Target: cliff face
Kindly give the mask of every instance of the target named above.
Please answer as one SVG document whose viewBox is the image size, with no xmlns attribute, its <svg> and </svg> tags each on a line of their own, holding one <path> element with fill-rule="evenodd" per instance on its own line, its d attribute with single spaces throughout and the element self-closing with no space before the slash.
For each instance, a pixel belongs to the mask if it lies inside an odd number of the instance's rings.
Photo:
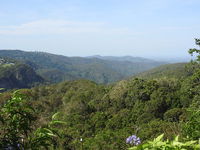
<svg viewBox="0 0 200 150">
<path fill-rule="evenodd" d="M 44 81 L 44 79 L 35 73 L 35 72 L 32 68 L 27 65 L 23 64 L 16 64 L 6 68 L 1 68 L 0 71 L 0 88 L 8 89 L 19 88 L 28 88 L 39 83 L 43 83 Z"/>
</svg>

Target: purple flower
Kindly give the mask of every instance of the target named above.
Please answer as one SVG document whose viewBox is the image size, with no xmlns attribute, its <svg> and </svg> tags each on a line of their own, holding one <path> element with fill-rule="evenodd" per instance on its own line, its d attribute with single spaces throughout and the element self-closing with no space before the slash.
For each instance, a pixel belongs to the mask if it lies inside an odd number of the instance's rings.
<svg viewBox="0 0 200 150">
<path fill-rule="evenodd" d="M 20 144 L 18 142 L 17 147 L 20 148 Z"/>
<path fill-rule="evenodd" d="M 129 136 L 126 140 L 127 145 L 128 144 L 135 145 L 139 145 L 141 142 L 140 138 L 135 135 L 133 135 Z"/>
</svg>

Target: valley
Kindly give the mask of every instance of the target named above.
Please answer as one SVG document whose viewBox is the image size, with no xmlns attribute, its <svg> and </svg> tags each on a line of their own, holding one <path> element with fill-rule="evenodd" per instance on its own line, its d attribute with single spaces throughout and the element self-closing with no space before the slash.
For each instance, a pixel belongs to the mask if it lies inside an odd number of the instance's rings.
<svg viewBox="0 0 200 150">
<path fill-rule="evenodd" d="M 155 62 L 148 60 L 140 60 L 139 64 L 130 60 L 120 60 L 123 58 L 107 57 L 103 59 L 94 57 L 90 58 L 71 58 L 44 53 L 13 51 L 0 51 L 1 57 L 1 72 L 0 84 L 2 88 L 15 89 L 23 88 L 19 91 L 29 98 L 29 104 L 35 111 L 35 119 L 37 123 L 32 125 L 32 129 L 39 127 L 46 126 L 54 114 L 58 113 L 57 119 L 63 121 L 64 125 L 59 125 L 54 129 L 49 128 L 48 131 L 59 133 L 59 138 L 54 139 L 57 144 L 54 145 L 54 149 L 66 149 L 73 150 L 82 148 L 79 139 L 83 140 L 82 147 L 85 149 L 105 150 L 110 149 L 128 149 L 132 145 L 126 144 L 125 139 L 130 135 L 135 134 L 142 139 L 143 143 L 163 133 L 166 139 L 170 139 L 179 134 L 183 139 L 186 134 L 191 136 L 195 140 L 200 135 L 194 136 L 192 132 L 196 132 L 189 120 L 192 115 L 187 111 L 191 109 L 194 111 L 198 107 L 199 93 L 199 67 L 198 63 L 188 63 L 166 64 L 160 66 L 141 73 L 135 74 L 142 70 L 132 71 L 123 76 L 119 73 L 125 72 L 127 69 L 141 67 L 147 61 L 149 67 L 153 67 Z M 12 91 L 6 91 L 0 95 L 0 105 L 5 104 L 8 99 L 12 97 Z M 78 72 L 85 73 L 86 78 L 83 76 L 76 76 Z M 121 67 L 126 64 L 130 64 L 134 66 Z M 85 72 L 89 71 L 92 72 L 91 76 Z M 96 80 L 101 78 L 103 74 L 103 80 Z M 28 136 L 33 136 L 31 132 Z M 28 138 L 24 140 L 28 143 Z M 48 134 L 43 134 L 48 137 Z M 133 65 L 136 63 L 137 67 Z"/>
</svg>

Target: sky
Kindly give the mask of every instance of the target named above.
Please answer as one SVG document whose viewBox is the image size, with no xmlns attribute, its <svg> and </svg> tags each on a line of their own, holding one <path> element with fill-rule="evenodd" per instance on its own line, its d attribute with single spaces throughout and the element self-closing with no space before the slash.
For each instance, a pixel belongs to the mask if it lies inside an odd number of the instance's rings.
<svg viewBox="0 0 200 150">
<path fill-rule="evenodd" d="M 89 56 L 93 55 L 114 56 L 123 56 L 127 55 L 154 58 L 185 58 L 189 56 L 187 52 L 189 48 L 195 48 L 194 38 L 200 38 L 199 28 L 200 26 L 200 0 L 0 0 L 0 49 L 19 49 L 29 51 L 40 51 L 69 56 Z"/>
</svg>

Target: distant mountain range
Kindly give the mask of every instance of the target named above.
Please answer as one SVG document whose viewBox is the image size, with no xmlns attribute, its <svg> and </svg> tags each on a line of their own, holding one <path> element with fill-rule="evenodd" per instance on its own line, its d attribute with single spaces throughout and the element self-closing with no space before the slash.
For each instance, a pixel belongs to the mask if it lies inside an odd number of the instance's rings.
<svg viewBox="0 0 200 150">
<path fill-rule="evenodd" d="M 160 62 L 148 59 L 137 57 L 126 56 L 122 57 L 104 56 L 77 57 L 70 57 L 42 52 L 29 52 L 18 50 L 0 50 L 0 57 L 12 59 L 17 61 L 23 64 L 27 67 L 29 67 L 35 72 L 42 78 L 51 83 L 56 83 L 64 80 L 87 79 L 94 81 L 98 83 L 110 83 L 121 80 L 128 77 L 132 76 L 136 74 L 153 68 L 164 64 L 164 62 Z"/>
<path fill-rule="evenodd" d="M 107 56 L 95 55 L 93 56 L 88 56 L 88 58 L 96 58 L 104 60 L 117 61 L 127 61 L 135 63 L 147 63 L 151 62 L 149 63 L 155 62 L 159 62 L 157 61 L 156 61 L 149 59 L 141 57 L 126 56 Z"/>
</svg>

